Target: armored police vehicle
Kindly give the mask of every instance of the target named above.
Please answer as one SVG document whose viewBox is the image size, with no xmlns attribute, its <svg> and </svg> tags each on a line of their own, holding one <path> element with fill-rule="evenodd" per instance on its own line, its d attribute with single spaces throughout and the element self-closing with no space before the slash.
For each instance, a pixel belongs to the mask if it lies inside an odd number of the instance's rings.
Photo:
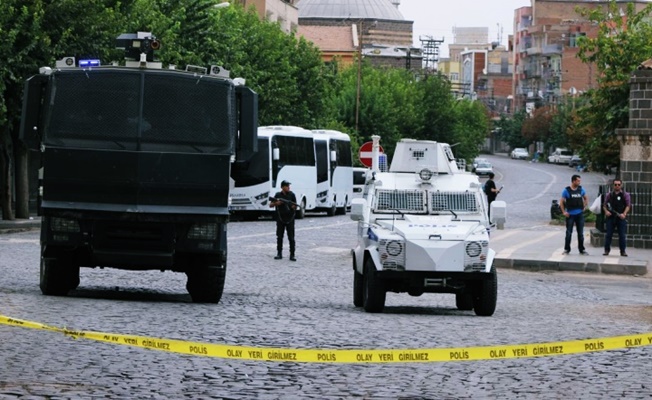
<svg viewBox="0 0 652 400">
<path fill-rule="evenodd" d="M 495 311 L 497 296 L 497 276 L 493 261 L 496 253 L 489 248 L 489 221 L 487 217 L 487 201 L 482 191 L 478 176 L 459 170 L 450 146 L 444 143 L 403 139 L 398 143 L 388 172 L 378 172 L 377 156 L 373 157 L 374 165 L 367 174 L 363 198 L 352 200 L 351 219 L 358 221 L 358 243 L 353 252 L 353 301 L 355 306 L 362 307 L 368 312 L 380 312 L 384 309 L 386 292 L 406 293 L 418 297 L 424 293 L 455 293 L 457 309 L 472 310 L 479 316 L 491 316 Z M 378 137 L 374 137 L 374 155 L 376 152 Z M 504 215 L 499 209 L 493 208 L 492 213 Z"/>
<path fill-rule="evenodd" d="M 140 32 L 118 36 L 118 47 L 125 49 L 126 66 L 100 66 L 99 60 L 77 60 L 70 56 L 58 61 L 55 68 L 44 67 L 26 82 L 22 116 L 21 137 L 41 160 L 42 169 L 40 289 L 45 295 L 65 295 L 80 284 L 80 267 L 106 267 L 131 270 L 156 270 L 181 272 L 187 275 L 187 289 L 193 301 L 218 303 L 222 295 L 227 264 L 227 229 L 230 167 L 233 162 L 245 162 L 257 149 L 257 96 L 240 78 L 230 79 L 227 72 L 216 65 L 210 68 L 187 66 L 185 71 L 164 67 L 152 57 L 161 44 L 151 34 Z"/>
</svg>

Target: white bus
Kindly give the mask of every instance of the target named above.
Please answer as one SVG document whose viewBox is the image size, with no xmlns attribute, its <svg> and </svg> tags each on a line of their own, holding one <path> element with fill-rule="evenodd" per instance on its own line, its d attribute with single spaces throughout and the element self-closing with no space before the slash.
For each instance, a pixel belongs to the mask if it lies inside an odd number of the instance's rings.
<svg viewBox="0 0 652 400">
<path fill-rule="evenodd" d="M 292 126 L 264 126 L 258 128 L 258 150 L 248 163 L 234 164 L 231 171 L 234 186 L 230 192 L 231 201 L 229 208 L 232 214 L 239 215 L 246 219 L 254 219 L 262 215 L 272 215 L 274 209 L 269 207 L 269 197 L 281 190 L 281 182 L 285 180 L 291 182 L 291 189 L 295 194 L 300 208 L 295 217 L 299 219 L 303 218 L 306 210 L 312 210 L 316 207 L 317 173 L 314 141 L 312 132 L 303 128 Z"/>
<path fill-rule="evenodd" d="M 350 137 L 342 132 L 331 130 L 313 130 L 317 165 L 317 188 L 316 211 L 326 211 L 327 215 L 344 214 L 353 196 L 353 176 Z"/>
</svg>

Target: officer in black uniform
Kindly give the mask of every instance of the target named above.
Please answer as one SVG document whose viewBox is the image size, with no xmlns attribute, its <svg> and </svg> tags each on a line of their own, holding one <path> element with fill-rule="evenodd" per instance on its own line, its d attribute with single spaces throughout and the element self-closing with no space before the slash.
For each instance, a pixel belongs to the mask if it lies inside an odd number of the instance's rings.
<svg viewBox="0 0 652 400">
<path fill-rule="evenodd" d="M 295 195 L 290 189 L 291 183 L 284 180 L 281 184 L 281 191 L 276 193 L 274 197 L 275 201 L 270 201 L 270 207 L 276 207 L 277 214 L 276 215 L 277 226 L 276 230 L 277 242 L 277 254 L 274 258 L 278 260 L 282 258 L 283 238 L 285 230 L 287 232 L 290 248 L 290 261 L 296 261 L 295 252 L 295 231 L 294 222 L 297 205 Z"/>
<path fill-rule="evenodd" d="M 620 254 L 624 257 L 627 257 L 626 248 L 627 222 L 626 218 L 631 209 L 631 198 L 629 193 L 624 191 L 622 179 L 614 179 L 613 183 L 614 189 L 612 192 L 606 194 L 603 207 L 606 218 L 606 231 L 604 243 L 604 251 L 603 255 L 607 256 L 610 253 L 613 234 L 615 229 L 618 230 Z"/>
</svg>

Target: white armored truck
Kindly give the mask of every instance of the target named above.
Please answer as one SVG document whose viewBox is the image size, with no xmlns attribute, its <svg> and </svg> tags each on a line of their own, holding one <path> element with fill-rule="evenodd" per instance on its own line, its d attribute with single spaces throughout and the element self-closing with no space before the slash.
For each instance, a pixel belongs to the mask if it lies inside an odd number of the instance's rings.
<svg viewBox="0 0 652 400">
<path fill-rule="evenodd" d="M 444 143 L 403 139 L 398 143 L 388 172 L 378 172 L 376 156 L 372 168 L 367 174 L 362 197 L 352 201 L 351 218 L 357 221 L 358 244 L 353 251 L 354 286 L 353 295 L 354 305 L 368 312 L 383 312 L 387 292 L 406 293 L 418 297 L 424 293 L 455 293 L 457 309 L 474 311 L 478 316 L 492 316 L 495 310 L 497 297 L 497 276 L 493 261 L 496 253 L 489 248 L 489 230 L 491 226 L 487 216 L 487 201 L 478 177 L 458 168 L 450 146 Z M 492 208 L 492 217 L 505 215 L 504 202 Z M 377 147 L 378 137 L 374 137 L 374 151 Z"/>
</svg>

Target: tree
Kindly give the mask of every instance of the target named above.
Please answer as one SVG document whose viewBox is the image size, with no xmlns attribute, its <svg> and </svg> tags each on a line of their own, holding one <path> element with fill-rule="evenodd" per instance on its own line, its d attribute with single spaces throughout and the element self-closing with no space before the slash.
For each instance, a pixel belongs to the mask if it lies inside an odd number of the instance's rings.
<svg viewBox="0 0 652 400">
<path fill-rule="evenodd" d="M 641 62 L 652 57 L 652 26 L 649 19 L 652 12 L 652 4 L 647 5 L 643 10 L 637 13 L 633 3 L 623 4 L 614 0 L 610 0 L 607 7 L 594 9 L 578 8 L 580 14 L 599 27 L 598 35 L 594 38 L 583 37 L 578 42 L 579 47 L 578 56 L 583 62 L 596 64 L 598 72 L 598 87 L 588 91 L 585 95 L 588 99 L 587 105 L 579 109 L 579 121 L 588 135 L 585 142 L 584 153 L 590 156 L 601 165 L 613 164 L 618 160 L 619 148 L 616 139 L 616 129 L 628 127 L 629 81 L 631 74 Z"/>
</svg>

